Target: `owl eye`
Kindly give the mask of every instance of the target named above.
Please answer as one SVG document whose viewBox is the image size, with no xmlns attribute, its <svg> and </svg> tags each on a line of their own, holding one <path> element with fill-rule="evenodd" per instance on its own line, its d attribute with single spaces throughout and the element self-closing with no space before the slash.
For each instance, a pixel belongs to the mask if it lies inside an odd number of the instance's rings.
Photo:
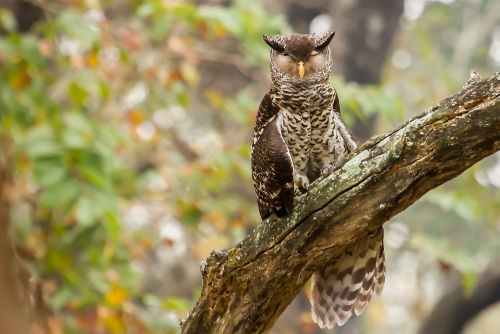
<svg viewBox="0 0 500 334">
<path fill-rule="evenodd" d="M 289 53 L 283 53 L 283 56 L 289 56 Z"/>
<path fill-rule="evenodd" d="M 319 54 L 319 52 L 315 51 L 314 51 L 309 55 L 311 56 L 315 56 Z"/>
</svg>

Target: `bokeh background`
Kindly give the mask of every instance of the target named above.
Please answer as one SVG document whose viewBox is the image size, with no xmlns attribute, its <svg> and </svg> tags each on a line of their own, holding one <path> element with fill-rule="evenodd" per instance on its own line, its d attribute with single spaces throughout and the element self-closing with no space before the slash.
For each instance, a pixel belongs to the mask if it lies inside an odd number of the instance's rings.
<svg viewBox="0 0 500 334">
<path fill-rule="evenodd" d="M 0 245 L 16 252 L 3 252 L 3 263 L 13 262 L 39 316 L 32 333 L 179 333 L 178 317 L 184 317 L 196 301 L 202 287 L 199 266 L 212 249 L 229 247 L 240 241 L 260 222 L 250 174 L 250 140 L 258 103 L 269 87 L 268 50 L 260 35 L 319 32 L 337 30 L 331 46 L 335 61 L 331 82 L 338 90 L 344 119 L 362 140 L 389 130 L 462 88 L 473 68 L 486 78 L 500 69 L 500 0 L 232 0 L 36 0 L 28 1 L 0 0 L 0 182 L 0 223 L 3 231 L 9 228 L 9 238 L 1 238 Z M 386 224 L 387 282 L 381 297 L 375 298 L 362 316 L 352 318 L 344 327 L 320 331 L 310 318 L 307 285 L 275 325 L 271 334 L 370 333 L 500 333 L 500 286 L 500 155 L 494 155 L 475 165 L 458 178 L 434 190 Z M 0 291 L 9 292 L 7 284 Z"/>
</svg>

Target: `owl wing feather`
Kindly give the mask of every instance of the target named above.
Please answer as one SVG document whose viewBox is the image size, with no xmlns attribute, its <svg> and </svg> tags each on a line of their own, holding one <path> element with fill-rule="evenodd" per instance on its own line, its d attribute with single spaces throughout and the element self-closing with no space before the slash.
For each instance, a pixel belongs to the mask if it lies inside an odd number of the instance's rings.
<svg viewBox="0 0 500 334">
<path fill-rule="evenodd" d="M 273 211 L 279 217 L 283 217 L 291 213 L 293 209 L 293 163 L 290 153 L 282 135 L 282 117 L 278 109 L 273 106 L 269 93 L 264 98 L 259 108 L 254 135 L 251 152 L 252 176 L 257 197 L 258 206 L 260 214 L 263 219 L 267 218 Z"/>
</svg>

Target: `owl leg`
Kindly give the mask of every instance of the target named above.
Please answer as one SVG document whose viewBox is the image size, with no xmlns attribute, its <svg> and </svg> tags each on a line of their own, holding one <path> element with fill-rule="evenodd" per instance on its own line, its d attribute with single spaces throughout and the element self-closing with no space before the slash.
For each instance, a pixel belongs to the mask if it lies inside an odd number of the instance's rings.
<svg viewBox="0 0 500 334">
<path fill-rule="evenodd" d="M 308 191 L 310 182 L 306 175 L 307 171 L 307 162 L 309 154 L 309 148 L 306 143 L 301 145 L 298 145 L 292 149 L 292 159 L 294 166 L 293 180 L 294 182 L 294 190 L 299 189 L 303 190 Z M 301 146 L 301 150 L 297 149 Z"/>
</svg>

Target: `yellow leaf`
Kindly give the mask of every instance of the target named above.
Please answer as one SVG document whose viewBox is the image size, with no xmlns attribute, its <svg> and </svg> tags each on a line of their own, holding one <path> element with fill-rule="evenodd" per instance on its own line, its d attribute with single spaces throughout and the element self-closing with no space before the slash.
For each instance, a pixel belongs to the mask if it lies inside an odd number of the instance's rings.
<svg viewBox="0 0 500 334">
<path fill-rule="evenodd" d="M 97 68 L 99 65 L 99 61 L 98 56 L 94 53 L 92 53 L 87 56 L 87 62 L 89 67 L 93 68 Z"/>
<path fill-rule="evenodd" d="M 209 222 L 220 231 L 226 231 L 227 229 L 227 220 L 225 216 L 221 212 L 214 210 L 212 210 L 204 216 L 204 220 L 205 220 Z"/>
<path fill-rule="evenodd" d="M 105 297 L 106 302 L 110 305 L 113 306 L 117 306 L 119 305 L 128 298 L 128 293 L 124 288 L 115 285 L 108 291 Z"/>
<path fill-rule="evenodd" d="M 109 317 L 107 318 L 103 321 L 105 325 L 111 332 L 112 333 L 125 333 L 126 328 L 124 322 L 122 318 L 118 316 L 112 316 L 114 317 Z"/>
<path fill-rule="evenodd" d="M 218 24 L 216 27 L 215 32 L 215 34 L 217 38 L 221 38 L 225 37 L 228 33 L 228 32 L 222 25 Z"/>
<path fill-rule="evenodd" d="M 104 325 L 108 330 L 106 333 L 125 333 L 126 331 L 124 320 L 121 311 L 113 310 L 107 307 L 99 306 L 97 312 L 100 324 Z"/>
<path fill-rule="evenodd" d="M 192 86 L 196 85 L 199 81 L 200 76 L 198 71 L 196 67 L 191 64 L 190 62 L 185 61 L 183 62 L 182 62 L 180 67 L 181 75 L 188 85 Z"/>
<path fill-rule="evenodd" d="M 134 125 L 138 125 L 142 123 L 143 123 L 145 118 L 143 114 L 140 110 L 134 109 L 129 114 L 129 118 L 130 122 Z"/>
<path fill-rule="evenodd" d="M 206 91 L 205 92 L 205 96 L 208 100 L 211 106 L 215 108 L 221 108 L 224 104 L 224 99 L 221 93 L 215 90 L 208 90 Z"/>
</svg>

